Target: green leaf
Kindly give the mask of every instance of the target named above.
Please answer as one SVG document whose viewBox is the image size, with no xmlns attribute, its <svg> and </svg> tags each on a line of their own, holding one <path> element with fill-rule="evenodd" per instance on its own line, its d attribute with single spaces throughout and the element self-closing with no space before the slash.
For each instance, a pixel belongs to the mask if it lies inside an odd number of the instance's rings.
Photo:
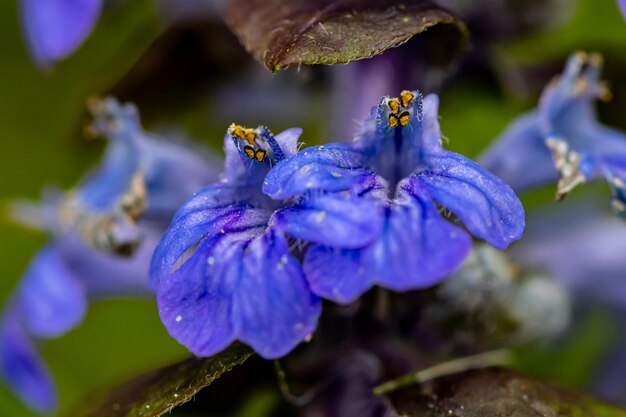
<svg viewBox="0 0 626 417">
<path fill-rule="evenodd" d="M 446 51 L 461 52 L 467 37 L 465 26 L 447 11 L 436 6 L 427 0 L 410 1 L 366 0 L 344 0 L 340 1 L 318 0 L 227 0 L 225 8 L 226 20 L 246 48 L 251 53 L 271 71 L 278 71 L 294 64 L 337 64 L 370 57 L 402 44 L 414 36 L 436 25 L 445 25 L 452 29 L 441 34 L 447 38 L 452 38 L 454 42 L 445 41 Z"/>
<path fill-rule="evenodd" d="M 173 365 L 146 373 L 130 380 L 117 387 L 105 394 L 101 394 L 91 400 L 90 403 L 68 413 L 66 417 L 157 417 L 170 412 L 176 407 L 188 401 L 201 390 L 210 385 L 223 374 L 229 371 L 234 367 L 241 364 L 252 355 L 252 350 L 240 344 L 235 344 L 226 350 L 210 358 L 197 358 L 193 357 Z"/>
<path fill-rule="evenodd" d="M 533 417 L 539 416 L 570 417 L 626 417 L 626 410 L 601 402 L 592 398 L 505 368 L 488 368 L 449 375 L 391 394 L 392 403 L 400 415 L 407 417 Z"/>
</svg>

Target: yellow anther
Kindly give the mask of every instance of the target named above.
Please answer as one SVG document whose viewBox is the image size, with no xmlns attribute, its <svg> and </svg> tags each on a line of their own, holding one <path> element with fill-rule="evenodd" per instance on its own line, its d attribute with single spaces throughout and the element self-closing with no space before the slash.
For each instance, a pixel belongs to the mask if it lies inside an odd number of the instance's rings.
<svg viewBox="0 0 626 417">
<path fill-rule="evenodd" d="M 404 108 L 408 108 L 411 103 L 414 99 L 415 97 L 413 93 L 407 90 L 405 90 L 401 92 L 401 101 L 402 105 Z"/>
<path fill-rule="evenodd" d="M 600 101 L 607 102 L 611 100 L 612 98 L 612 93 L 607 83 L 603 81 L 600 81 L 598 87 L 599 91 L 598 92 L 598 98 Z"/>
<path fill-rule="evenodd" d="M 580 61 L 578 62 L 584 63 L 586 62 L 588 58 L 588 54 L 586 52 L 582 51 L 577 51 L 575 54 L 576 59 Z"/>
<path fill-rule="evenodd" d="M 588 59 L 589 65 L 596 67 L 600 67 L 603 66 L 604 61 L 603 56 L 599 53 L 591 53 Z"/>
<path fill-rule="evenodd" d="M 246 155 L 247 155 L 249 159 L 253 160 L 255 159 L 259 162 L 263 162 L 267 154 L 267 151 L 263 149 L 254 149 L 252 146 L 246 145 L 243 150 Z"/>
<path fill-rule="evenodd" d="M 406 112 L 406 111 L 401 114 L 400 113 L 399 119 L 401 126 L 405 126 L 409 123 L 410 117 L 410 116 L 409 112 Z"/>
<path fill-rule="evenodd" d="M 265 159 L 267 152 L 263 149 L 257 149 L 255 153 L 256 160 L 259 162 L 263 162 L 264 158 Z"/>
<path fill-rule="evenodd" d="M 397 115 L 393 114 L 390 114 L 389 117 L 389 124 L 391 128 L 393 128 L 397 127 L 399 123 L 399 119 Z"/>
<path fill-rule="evenodd" d="M 246 154 L 250 159 L 254 159 L 255 157 L 255 149 L 250 146 L 247 145 L 244 147 L 244 151 Z"/>
<path fill-rule="evenodd" d="M 390 109 L 393 114 L 398 114 L 400 107 L 400 102 L 398 99 L 394 98 L 395 99 L 390 99 L 387 103 Z"/>
<path fill-rule="evenodd" d="M 239 125 L 232 123 L 228 130 L 230 134 L 235 136 L 242 140 L 246 141 L 250 145 L 254 145 L 256 138 L 256 132 L 252 129 L 245 128 Z"/>
</svg>

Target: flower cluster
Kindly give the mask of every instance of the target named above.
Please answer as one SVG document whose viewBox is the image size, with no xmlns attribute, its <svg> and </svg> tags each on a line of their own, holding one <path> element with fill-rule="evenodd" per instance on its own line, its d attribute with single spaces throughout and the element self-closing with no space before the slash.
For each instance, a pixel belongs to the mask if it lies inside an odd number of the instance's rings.
<svg viewBox="0 0 626 417">
<path fill-rule="evenodd" d="M 434 285 L 459 266 L 471 247 L 471 236 L 446 214 L 451 211 L 474 235 L 501 249 L 520 237 L 524 228 L 524 209 L 513 191 L 495 176 L 467 158 L 442 148 L 438 117 L 438 99 L 434 94 L 423 98 L 418 91 L 403 91 L 399 98 L 384 97 L 372 110 L 353 143 L 333 143 L 297 151 L 300 129 L 290 129 L 274 137 L 266 128 L 248 129 L 233 124 L 225 138 L 226 162 L 222 181 L 198 192 L 178 211 L 155 252 L 151 270 L 152 286 L 156 291 L 161 318 L 172 336 L 198 355 L 207 356 L 222 350 L 236 338 L 252 346 L 262 357 L 273 358 L 286 354 L 314 331 L 320 311 L 320 297 L 340 303 L 352 302 L 373 285 L 401 291 Z"/>
<path fill-rule="evenodd" d="M 556 196 L 560 200 L 579 184 L 598 177 L 604 177 L 612 189 L 612 206 L 618 215 L 626 218 L 626 135 L 617 130 L 602 125 L 598 122 L 593 104 L 596 98 L 609 98 L 609 90 L 599 79 L 602 57 L 596 54 L 576 53 L 570 57 L 562 75 L 544 89 L 538 108 L 516 120 L 481 158 L 481 163 L 509 183 L 516 191 L 521 192 L 542 184 L 558 181 Z"/>
<path fill-rule="evenodd" d="M 99 167 L 73 190 L 51 197 L 40 207 L 29 207 L 27 221 L 33 223 L 33 213 L 38 212 L 39 225 L 50 234 L 50 241 L 34 258 L 5 310 L 0 331 L 0 375 L 27 404 L 40 411 L 49 411 L 56 406 L 56 394 L 52 378 L 36 350 L 34 340 L 59 337 L 78 325 L 86 313 L 88 299 L 124 295 L 149 296 L 148 282 L 148 265 L 153 251 L 173 212 L 201 184 L 217 178 L 208 160 L 197 150 L 143 132 L 135 107 L 108 99 L 91 103 L 95 118 L 90 132 L 108 138 L 109 146 Z"/>
</svg>

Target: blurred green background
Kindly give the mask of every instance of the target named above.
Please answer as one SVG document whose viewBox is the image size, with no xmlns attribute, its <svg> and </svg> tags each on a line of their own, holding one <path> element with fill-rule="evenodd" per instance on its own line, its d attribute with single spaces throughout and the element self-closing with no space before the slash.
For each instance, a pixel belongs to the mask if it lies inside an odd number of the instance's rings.
<svg viewBox="0 0 626 417">
<path fill-rule="evenodd" d="M 83 129 L 89 119 L 84 105 L 89 96 L 113 94 L 138 102 L 148 129 L 174 128 L 220 152 L 222 134 L 233 119 L 245 124 L 269 123 L 276 130 L 295 125 L 305 126 L 307 143 L 324 141 L 327 125 L 331 68 L 320 75 L 304 69 L 299 73 L 294 69 L 272 76 L 246 56 L 235 40 L 214 18 L 173 24 L 156 9 L 152 0 L 119 1 L 106 11 L 95 32 L 74 56 L 58 65 L 52 72 L 42 73 L 30 61 L 22 39 L 16 0 L 0 1 L 0 48 L 3 58 L 0 67 L 0 129 L 2 148 L 0 152 L 0 200 L 4 203 L 13 198 L 38 199 L 44 186 L 70 187 L 99 159 L 104 143 L 84 140 Z M 474 157 L 509 121 L 535 103 L 540 87 L 535 83 L 508 85 L 509 76 L 524 80 L 524 70 L 550 62 L 556 72 L 567 54 L 578 49 L 600 51 L 606 56 L 607 70 L 605 76 L 613 87 L 614 101 L 601 105 L 601 118 L 610 124 L 626 129 L 626 28 L 613 0 L 579 0 L 571 19 L 523 39 L 490 45 L 488 60 L 493 73 L 461 77 L 443 90 L 441 104 L 442 129 L 451 148 Z M 82 326 L 59 339 L 46 342 L 40 346 L 58 384 L 62 411 L 66 411 L 92 391 L 138 373 L 185 357 L 186 351 L 168 336 L 159 321 L 154 303 L 149 300 L 114 300 L 94 302 Z M 546 371 L 541 362 L 550 360 L 548 375 L 575 385 L 584 385 L 593 363 L 611 337 L 611 327 L 600 314 L 589 319 L 568 350 L 559 355 L 534 353 L 532 367 Z M 6 300 L 34 253 L 44 244 L 46 236 L 18 228 L 5 215 L 0 222 L 1 296 Z M 244 91 L 251 84 L 278 84 L 314 97 L 305 111 L 274 120 L 255 120 L 255 105 L 260 115 L 267 103 L 281 102 L 281 89 L 268 89 L 267 102 L 250 103 L 242 117 L 238 105 L 220 101 L 224 86 L 232 85 L 236 91 Z M 4 387 L 0 387 L 0 416 L 15 417 L 32 416 Z M 250 409 L 271 411 L 273 394 L 262 392 L 240 412 L 252 416 Z M 552 190 L 544 190 L 525 199 L 527 204 L 550 201 Z M 572 375 L 571 360 L 582 363 Z"/>
</svg>

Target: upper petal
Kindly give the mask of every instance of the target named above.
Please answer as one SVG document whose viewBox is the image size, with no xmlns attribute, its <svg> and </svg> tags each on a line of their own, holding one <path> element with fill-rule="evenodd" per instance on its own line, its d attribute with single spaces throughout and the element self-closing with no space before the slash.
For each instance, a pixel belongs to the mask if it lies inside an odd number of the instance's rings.
<svg viewBox="0 0 626 417">
<path fill-rule="evenodd" d="M 292 157 L 297 154 L 298 150 L 298 141 L 303 131 L 301 128 L 291 128 L 283 131 L 275 136 L 275 139 L 284 153 L 286 158 Z"/>
<path fill-rule="evenodd" d="M 59 60 L 71 54 L 86 38 L 90 33 L 95 25 L 100 14 L 102 6 L 102 0 L 21 0 L 21 17 L 27 43 L 33 58 L 40 67 L 46 69 Z"/>
<path fill-rule="evenodd" d="M 83 285 L 65 263 L 57 249 L 53 246 L 48 246 L 40 251 L 35 257 L 22 281 L 17 294 L 17 306 L 25 327 L 30 333 L 39 337 L 47 338 L 60 336 L 78 324 L 84 317 L 87 306 L 86 292 Z"/>
<path fill-rule="evenodd" d="M 378 240 L 362 249 L 350 250 L 340 250 L 326 246 L 314 245 L 307 251 L 303 267 L 314 293 L 340 303 L 348 303 L 353 301 L 372 285 L 376 284 L 393 290 L 400 291 L 427 287 L 438 282 L 459 266 L 470 249 L 471 241 L 467 233 L 442 218 L 425 190 L 414 186 L 411 190 L 400 188 L 399 197 L 388 209 L 383 230 Z"/>
<path fill-rule="evenodd" d="M 362 164 L 363 156 L 360 152 L 345 144 L 331 144 L 312 148 L 308 148 L 300 152 L 295 156 L 282 161 L 272 168 L 266 176 L 263 185 L 263 192 L 274 199 L 284 199 L 301 194 L 308 190 L 338 191 L 347 189 L 361 182 L 367 177 L 372 175 L 371 171 L 364 168 Z"/>
<path fill-rule="evenodd" d="M 349 192 L 336 192 L 316 195 L 303 199 L 300 203 L 278 211 L 273 215 L 272 224 L 281 230 L 298 239 L 325 245 L 346 248 L 357 248 L 367 245 L 377 238 L 382 228 L 383 210 L 380 201 L 373 197 L 362 196 Z"/>
<path fill-rule="evenodd" d="M 23 329 L 16 310 L 10 307 L 5 313 L 0 326 L 0 375 L 12 391 L 21 398 L 23 402 L 39 413 L 51 413 L 57 405 L 57 394 L 54 382 L 47 368 L 35 348 L 32 341 Z"/>
<path fill-rule="evenodd" d="M 411 188 L 420 187 L 422 183 L 433 198 L 460 218 L 471 232 L 478 237 L 486 240 L 494 246 L 500 249 L 506 248 L 511 242 L 520 238 L 524 229 L 524 212 L 522 204 L 512 189 L 497 177 L 485 169 L 464 156 L 451 152 L 444 152 L 434 155 L 429 155 L 427 159 L 428 169 L 417 171 L 410 179 L 407 186 Z"/>
</svg>

